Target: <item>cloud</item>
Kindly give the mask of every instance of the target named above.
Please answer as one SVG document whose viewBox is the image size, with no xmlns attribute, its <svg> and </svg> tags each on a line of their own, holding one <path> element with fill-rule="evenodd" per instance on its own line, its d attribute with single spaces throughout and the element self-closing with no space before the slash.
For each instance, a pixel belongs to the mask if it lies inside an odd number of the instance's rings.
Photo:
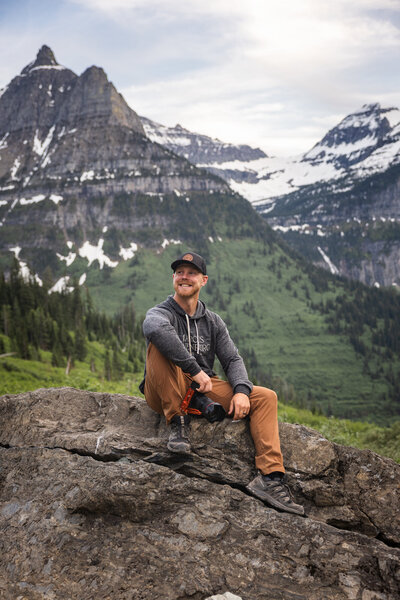
<svg viewBox="0 0 400 600">
<path fill-rule="evenodd" d="M 263 145 L 265 151 L 289 153 L 308 150 L 327 130 L 325 125 L 368 102 L 377 101 L 400 104 L 397 57 L 400 49 L 400 0 L 336 0 L 332 2 L 317 0 L 139 0 L 61 0 L 57 3 L 39 0 L 42 11 L 32 9 L 31 0 L 20 0 L 31 6 L 31 18 L 27 20 L 23 11 L 14 11 L 13 22 L 5 20 L 0 29 L 0 46 L 6 59 L 0 68 L 0 77 L 4 83 L 32 59 L 43 42 L 51 45 L 61 63 L 79 73 L 92 63 L 102 66 L 135 111 L 170 126 L 180 122 L 183 126 L 229 141 Z"/>
</svg>

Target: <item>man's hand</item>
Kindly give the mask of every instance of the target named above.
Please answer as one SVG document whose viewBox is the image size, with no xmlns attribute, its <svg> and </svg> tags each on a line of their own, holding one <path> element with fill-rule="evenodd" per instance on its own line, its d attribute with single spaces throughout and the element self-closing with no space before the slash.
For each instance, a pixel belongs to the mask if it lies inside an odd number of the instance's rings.
<svg viewBox="0 0 400 600">
<path fill-rule="evenodd" d="M 250 403 L 249 399 L 247 395 L 242 393 L 236 393 L 232 398 L 228 414 L 233 416 L 233 420 L 239 420 L 245 417 L 249 413 L 250 409 Z"/>
<path fill-rule="evenodd" d="M 200 371 L 197 375 L 193 376 L 192 377 L 192 378 L 195 382 L 199 384 L 199 389 L 198 387 L 196 391 L 197 391 L 201 393 L 206 393 L 212 391 L 212 383 L 211 379 L 204 371 Z"/>
</svg>

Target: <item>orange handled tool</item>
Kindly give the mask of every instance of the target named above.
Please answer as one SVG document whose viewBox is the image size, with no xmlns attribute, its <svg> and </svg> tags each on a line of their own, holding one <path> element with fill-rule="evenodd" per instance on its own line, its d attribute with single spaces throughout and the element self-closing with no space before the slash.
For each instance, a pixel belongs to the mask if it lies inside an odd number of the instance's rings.
<svg viewBox="0 0 400 600">
<path fill-rule="evenodd" d="M 196 382 L 192 382 L 186 393 L 184 398 L 181 404 L 180 408 L 184 413 L 189 414 L 194 414 L 199 415 L 203 414 L 198 410 L 193 408 L 190 408 L 190 403 L 196 390 L 199 386 Z"/>
</svg>

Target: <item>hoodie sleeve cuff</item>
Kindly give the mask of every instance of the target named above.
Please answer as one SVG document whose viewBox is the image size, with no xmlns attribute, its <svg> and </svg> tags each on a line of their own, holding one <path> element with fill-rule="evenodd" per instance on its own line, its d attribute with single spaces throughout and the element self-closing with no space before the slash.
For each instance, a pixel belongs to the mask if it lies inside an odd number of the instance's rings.
<svg viewBox="0 0 400 600">
<path fill-rule="evenodd" d="M 194 365 L 189 368 L 184 372 L 186 372 L 193 377 L 194 376 L 198 374 L 202 370 L 198 364 L 196 362 Z"/>
<path fill-rule="evenodd" d="M 235 395 L 237 393 L 242 393 L 246 395 L 246 396 L 250 396 L 251 391 L 250 389 L 247 385 L 243 384 L 239 384 L 235 386 L 234 391 Z"/>
</svg>

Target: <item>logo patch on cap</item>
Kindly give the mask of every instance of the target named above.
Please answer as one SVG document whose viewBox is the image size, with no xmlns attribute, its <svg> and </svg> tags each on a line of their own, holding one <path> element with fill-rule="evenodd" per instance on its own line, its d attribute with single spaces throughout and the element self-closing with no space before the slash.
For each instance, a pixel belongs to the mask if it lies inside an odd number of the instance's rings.
<svg viewBox="0 0 400 600">
<path fill-rule="evenodd" d="M 193 261 L 193 257 L 192 254 L 185 254 L 182 258 L 182 260 L 191 261 Z"/>
</svg>

